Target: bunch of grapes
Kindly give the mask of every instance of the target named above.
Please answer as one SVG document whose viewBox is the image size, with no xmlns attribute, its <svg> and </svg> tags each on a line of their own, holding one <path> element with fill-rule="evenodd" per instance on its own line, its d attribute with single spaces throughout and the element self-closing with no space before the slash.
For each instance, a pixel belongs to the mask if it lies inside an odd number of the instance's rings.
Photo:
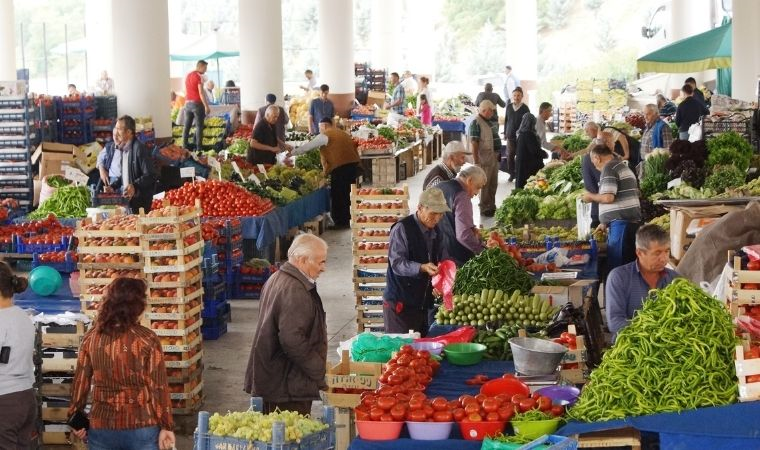
<svg viewBox="0 0 760 450">
<path fill-rule="evenodd" d="M 329 426 L 319 421 L 311 419 L 296 412 L 288 411 L 278 411 L 266 415 L 259 412 L 247 411 L 243 412 L 229 412 L 225 415 L 215 414 L 209 418 L 209 433 L 216 436 L 227 436 L 250 441 L 272 442 L 272 430 L 274 422 L 285 422 L 285 435 L 286 441 L 300 443 L 302 438 L 325 429 Z"/>
</svg>

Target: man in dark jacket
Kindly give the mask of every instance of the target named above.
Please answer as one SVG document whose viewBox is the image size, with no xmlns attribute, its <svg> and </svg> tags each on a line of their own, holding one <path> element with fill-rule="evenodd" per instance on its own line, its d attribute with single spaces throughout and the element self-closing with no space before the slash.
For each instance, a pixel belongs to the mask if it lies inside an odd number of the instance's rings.
<svg viewBox="0 0 760 450">
<path fill-rule="evenodd" d="M 439 188 L 429 188 L 420 195 L 417 211 L 393 225 L 390 235 L 389 260 L 387 272 L 387 284 L 383 297 L 384 332 L 389 333 L 407 333 L 410 329 L 420 332 L 424 337 L 429 327 L 429 312 L 433 307 L 431 277 L 438 273 L 438 264 L 444 257 L 445 251 L 440 230 L 437 225 L 444 213 L 450 211 L 443 194 Z"/>
<path fill-rule="evenodd" d="M 265 284 L 261 295 L 259 316 L 245 376 L 244 390 L 249 394 L 262 397 L 264 401 L 264 413 L 273 412 L 276 408 L 310 414 L 312 400 L 319 400 L 319 391 L 327 388 L 325 381 L 327 348 L 326 316 L 321 299 L 317 292 L 315 281 L 325 269 L 327 245 L 322 239 L 310 234 L 301 234 L 296 237 L 288 251 L 288 260 Z"/>
<path fill-rule="evenodd" d="M 101 174 L 101 179 L 96 189 L 100 192 L 101 188 L 106 192 L 121 192 L 129 201 L 129 206 L 133 213 L 138 213 L 141 207 L 146 212 L 150 211 L 154 193 L 157 176 L 153 160 L 150 152 L 136 137 L 136 126 L 135 121 L 131 116 L 125 115 L 118 119 L 113 132 L 115 145 L 107 146 L 103 151 L 102 160 L 99 155 L 98 167 Z"/>
<path fill-rule="evenodd" d="M 286 131 L 287 125 L 290 121 L 290 118 L 284 108 L 275 104 L 277 99 L 276 95 L 270 93 L 265 96 L 266 105 L 265 105 L 258 109 L 254 124 L 254 129 L 259 122 L 260 121 L 265 120 L 266 111 L 268 107 L 273 105 L 279 107 L 279 114 L 275 126 L 277 137 L 280 141 L 286 142 Z"/>
<path fill-rule="evenodd" d="M 708 115 L 709 111 L 704 104 L 694 97 L 694 88 L 689 84 L 685 84 L 682 88 L 682 92 L 685 98 L 678 106 L 676 111 L 675 122 L 678 126 L 679 132 L 679 139 L 684 140 L 688 140 L 689 136 L 689 128 L 694 124 L 698 123 L 702 115 Z"/>
</svg>

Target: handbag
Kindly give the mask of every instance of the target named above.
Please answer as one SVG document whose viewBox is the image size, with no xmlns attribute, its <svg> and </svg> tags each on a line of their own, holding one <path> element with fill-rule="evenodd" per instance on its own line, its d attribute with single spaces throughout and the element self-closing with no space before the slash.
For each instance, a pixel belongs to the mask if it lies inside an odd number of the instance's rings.
<svg viewBox="0 0 760 450">
<path fill-rule="evenodd" d="M 90 426 L 89 420 L 86 414 L 80 410 L 77 410 L 69 419 L 67 423 L 73 430 L 80 430 L 82 429 L 89 430 Z"/>
</svg>

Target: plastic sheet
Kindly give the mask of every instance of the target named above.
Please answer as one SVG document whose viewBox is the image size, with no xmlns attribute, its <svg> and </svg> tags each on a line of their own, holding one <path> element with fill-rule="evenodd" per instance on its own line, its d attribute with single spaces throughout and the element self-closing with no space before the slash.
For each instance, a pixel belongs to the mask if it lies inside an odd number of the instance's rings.
<svg viewBox="0 0 760 450">
<path fill-rule="evenodd" d="M 438 264 L 439 273 L 432 278 L 432 287 L 443 295 L 443 305 L 447 310 L 451 310 L 453 307 L 453 290 L 456 268 L 454 261 L 450 260 L 444 260 Z"/>
</svg>

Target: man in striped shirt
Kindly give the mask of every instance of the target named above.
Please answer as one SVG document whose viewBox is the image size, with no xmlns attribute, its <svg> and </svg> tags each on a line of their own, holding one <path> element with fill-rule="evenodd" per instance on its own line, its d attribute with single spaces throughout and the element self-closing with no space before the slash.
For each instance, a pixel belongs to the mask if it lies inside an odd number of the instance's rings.
<svg viewBox="0 0 760 450">
<path fill-rule="evenodd" d="M 641 221 L 641 213 L 637 180 L 635 175 L 625 161 L 616 157 L 607 145 L 597 145 L 591 149 L 590 158 L 592 163 L 601 173 L 598 194 L 586 191 L 583 195 L 583 201 L 598 203 L 600 223 L 599 227 L 608 230 L 607 271 L 635 260 L 635 234 Z"/>
</svg>

